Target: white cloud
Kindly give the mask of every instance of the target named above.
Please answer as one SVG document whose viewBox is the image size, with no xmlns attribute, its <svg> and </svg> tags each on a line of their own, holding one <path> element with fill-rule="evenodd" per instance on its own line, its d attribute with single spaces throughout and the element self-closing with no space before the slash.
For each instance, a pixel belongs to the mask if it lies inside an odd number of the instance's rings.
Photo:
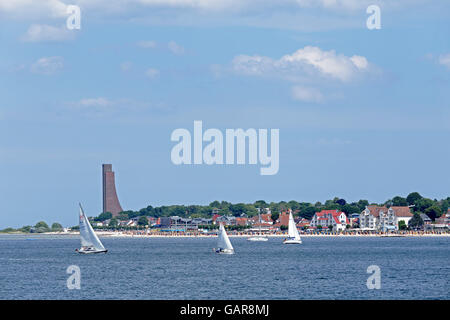
<svg viewBox="0 0 450 320">
<path fill-rule="evenodd" d="M 311 102 L 318 103 L 323 102 L 324 98 L 322 94 L 319 90 L 315 88 L 311 88 L 300 86 L 294 86 L 292 89 L 292 97 L 296 100 L 307 102 Z"/>
<path fill-rule="evenodd" d="M 74 35 L 74 32 L 69 30 L 64 26 L 60 27 L 56 27 L 48 25 L 33 24 L 29 28 L 25 34 L 23 35 L 21 40 L 25 42 L 58 42 L 73 39 Z"/>
<path fill-rule="evenodd" d="M 168 47 L 171 52 L 177 55 L 180 55 L 184 53 L 184 47 L 183 47 L 179 45 L 175 42 L 174 41 L 170 41 L 168 44 Z"/>
<path fill-rule="evenodd" d="M 319 7 L 327 9 L 338 9 L 351 10 L 355 10 L 363 8 L 367 8 L 367 6 L 374 3 L 374 0 L 296 0 L 295 2 L 301 7 Z"/>
<path fill-rule="evenodd" d="M 152 68 L 150 68 L 146 70 L 146 76 L 152 79 L 157 78 L 159 75 L 160 74 L 159 70 Z"/>
<path fill-rule="evenodd" d="M 0 0 L 0 19 L 30 19 L 34 22 L 44 19 L 54 18 L 63 19 L 67 17 L 66 9 L 68 4 L 80 6 L 82 18 L 87 14 L 91 22 L 98 19 L 102 22 L 109 20 L 116 22 L 118 20 L 149 25 L 163 25 L 192 26 L 205 25 L 209 26 L 240 25 L 265 28 L 269 27 L 307 31 L 318 30 L 327 30 L 339 28 L 360 28 L 365 16 L 365 9 L 370 4 L 377 4 L 381 6 L 384 12 L 399 11 L 406 7 L 419 6 L 424 10 L 429 8 L 425 0 L 288 0 L 142 0 Z M 438 5 L 447 10 L 444 0 L 440 0 Z"/>
<path fill-rule="evenodd" d="M 45 57 L 41 58 L 31 65 L 31 71 L 34 73 L 47 75 L 51 75 L 56 73 L 62 69 L 64 64 L 63 61 L 64 61 L 62 57 L 56 56 L 52 56 L 54 57 Z"/>
<path fill-rule="evenodd" d="M 440 55 L 438 60 L 440 64 L 445 66 L 450 69 L 450 53 L 446 54 L 444 54 Z"/>
<path fill-rule="evenodd" d="M 234 58 L 232 62 L 232 69 L 237 73 L 246 75 L 263 76 L 276 76 L 291 80 L 305 79 L 306 77 L 317 76 L 340 80 L 345 82 L 353 79 L 363 72 L 369 70 L 369 63 L 365 57 L 355 55 L 350 57 L 340 54 L 336 54 L 334 50 L 328 51 L 324 51 L 317 47 L 307 46 L 291 54 L 286 55 L 277 60 L 268 57 L 241 55 Z"/>
<path fill-rule="evenodd" d="M 357 55 L 347 56 L 343 54 L 339 54 L 332 50 L 327 51 L 317 47 L 311 46 L 306 46 L 290 54 L 286 54 L 278 59 L 274 59 L 270 57 L 258 55 L 239 55 L 234 58 L 231 63 L 231 71 L 239 75 L 250 76 L 268 79 L 281 79 L 295 84 L 291 89 L 291 95 L 294 100 L 307 102 L 320 103 L 325 101 L 325 97 L 321 90 L 328 85 L 344 84 L 361 79 L 366 75 L 379 73 L 377 67 L 369 63 L 367 59 L 363 56 Z M 223 72 L 224 68 L 218 66 L 214 66 L 210 68 L 215 75 Z M 339 93 L 334 92 L 331 96 L 333 98 L 339 97 Z M 320 85 L 321 89 L 315 88 Z"/>
<path fill-rule="evenodd" d="M 67 11 L 67 5 L 63 1 L 57 0 L 38 0 L 40 1 L 32 0 L 0 0 L 0 13 L 4 13 L 6 17 L 11 18 L 35 18 L 39 17 L 50 18 L 59 18 L 67 16 L 66 9 Z"/>
</svg>

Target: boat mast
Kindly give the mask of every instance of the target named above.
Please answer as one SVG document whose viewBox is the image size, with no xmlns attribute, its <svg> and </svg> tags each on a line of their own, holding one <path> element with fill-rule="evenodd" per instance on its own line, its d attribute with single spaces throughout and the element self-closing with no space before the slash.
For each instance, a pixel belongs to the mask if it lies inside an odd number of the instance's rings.
<svg viewBox="0 0 450 320">
<path fill-rule="evenodd" d="M 262 235 L 261 228 L 261 219 L 260 210 L 261 210 L 260 208 L 258 215 L 259 213 L 259 235 L 261 236 Z"/>
</svg>

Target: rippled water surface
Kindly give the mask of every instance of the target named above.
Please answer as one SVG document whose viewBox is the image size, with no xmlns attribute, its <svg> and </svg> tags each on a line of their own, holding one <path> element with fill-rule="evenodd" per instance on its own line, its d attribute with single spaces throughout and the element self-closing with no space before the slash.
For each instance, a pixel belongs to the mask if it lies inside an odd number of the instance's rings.
<svg viewBox="0 0 450 320">
<path fill-rule="evenodd" d="M 80 255 L 73 250 L 79 246 L 78 237 L 68 237 L 0 235 L 0 299 L 450 299 L 450 237 L 422 238 L 368 238 L 346 237 L 324 238 L 304 238 L 302 245 L 283 245 L 281 238 L 274 238 L 266 242 L 249 242 L 242 238 L 230 238 L 236 250 L 236 255 L 218 255 L 211 252 L 217 241 L 211 238 L 102 238 L 103 243 L 109 250 L 108 254 Z M 66 272 L 68 265 L 78 265 L 81 270 L 81 290 L 67 290 L 66 281 L 69 276 Z M 368 290 L 366 284 L 369 275 L 366 271 L 369 265 L 378 265 L 381 269 L 381 290 Z"/>
</svg>

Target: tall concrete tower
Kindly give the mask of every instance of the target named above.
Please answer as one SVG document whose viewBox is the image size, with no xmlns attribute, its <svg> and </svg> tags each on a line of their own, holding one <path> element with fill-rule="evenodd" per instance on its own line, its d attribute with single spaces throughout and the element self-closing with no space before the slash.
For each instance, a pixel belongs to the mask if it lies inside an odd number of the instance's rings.
<svg viewBox="0 0 450 320">
<path fill-rule="evenodd" d="M 115 184 L 115 176 L 112 170 L 112 164 L 102 164 L 103 190 L 103 212 L 111 212 L 115 217 L 119 213 L 123 211 L 117 196 Z"/>
</svg>

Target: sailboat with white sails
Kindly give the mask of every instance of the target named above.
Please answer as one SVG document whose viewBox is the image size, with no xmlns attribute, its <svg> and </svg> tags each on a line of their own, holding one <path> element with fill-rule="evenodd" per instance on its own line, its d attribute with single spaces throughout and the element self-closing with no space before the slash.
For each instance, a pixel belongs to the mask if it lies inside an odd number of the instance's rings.
<svg viewBox="0 0 450 320">
<path fill-rule="evenodd" d="M 85 254 L 94 253 L 106 253 L 107 251 L 98 237 L 95 233 L 87 217 L 84 213 L 82 206 L 79 204 L 80 208 L 79 219 L 79 224 L 81 244 L 81 248 L 76 250 L 77 252 Z"/>
<path fill-rule="evenodd" d="M 264 241 L 268 241 L 268 239 L 267 237 L 262 235 L 261 228 L 261 217 L 260 213 L 258 213 L 259 217 L 259 235 L 250 237 L 246 240 L 250 241 L 254 241 L 259 242 Z"/>
<path fill-rule="evenodd" d="M 216 253 L 223 254 L 234 254 L 234 249 L 230 241 L 225 229 L 224 225 L 220 222 L 218 238 L 217 247 L 215 250 Z"/>
<path fill-rule="evenodd" d="M 290 210 L 289 213 L 288 235 L 288 238 L 283 241 L 284 244 L 302 244 L 302 240 L 301 239 L 297 228 L 292 214 L 292 210 Z"/>
</svg>

